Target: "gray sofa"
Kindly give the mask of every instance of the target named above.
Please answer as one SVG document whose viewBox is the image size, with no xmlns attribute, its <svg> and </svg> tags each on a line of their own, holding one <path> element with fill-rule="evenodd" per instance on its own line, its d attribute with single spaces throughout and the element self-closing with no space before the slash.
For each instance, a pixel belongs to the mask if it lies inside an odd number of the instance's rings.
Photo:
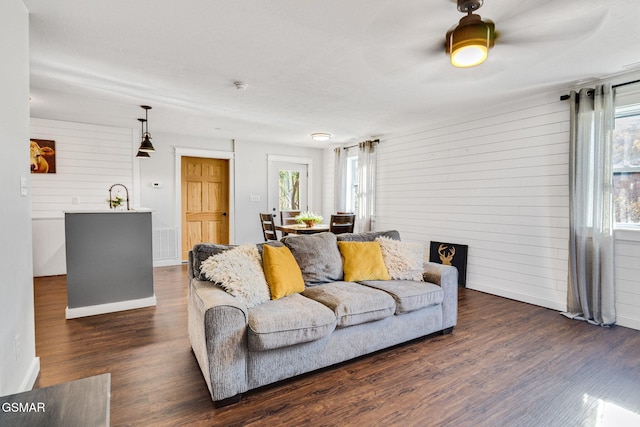
<svg viewBox="0 0 640 427">
<path fill-rule="evenodd" d="M 239 401 L 242 393 L 255 388 L 344 361 L 433 333 L 450 333 L 457 322 L 457 271 L 454 267 L 431 263 L 424 264 L 424 282 L 403 280 L 348 282 L 342 281 L 341 263 L 312 248 L 320 235 L 307 236 L 290 236 L 269 244 L 290 246 L 306 280 L 304 292 L 265 302 L 249 309 L 240 301 L 202 276 L 199 265 L 210 256 L 230 248 L 224 245 L 198 244 L 189 253 L 188 278 L 188 329 L 191 345 L 216 407 Z M 337 239 L 345 241 L 372 241 L 380 235 L 401 240 L 397 231 L 337 235 Z M 301 259 L 300 243 L 305 243 L 307 252 L 316 256 Z M 330 233 L 323 233 L 324 244 L 332 239 L 335 245 L 336 237 Z"/>
</svg>

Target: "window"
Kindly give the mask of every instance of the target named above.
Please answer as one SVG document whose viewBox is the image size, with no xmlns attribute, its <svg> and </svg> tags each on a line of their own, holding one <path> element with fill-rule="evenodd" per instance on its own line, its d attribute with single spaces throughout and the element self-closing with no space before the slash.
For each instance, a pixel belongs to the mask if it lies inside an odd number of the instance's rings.
<svg viewBox="0 0 640 427">
<path fill-rule="evenodd" d="M 357 201 L 358 177 L 357 169 L 358 159 L 357 155 L 353 156 L 348 156 L 347 161 L 347 175 L 346 184 L 347 188 L 346 197 L 346 212 L 357 212 Z"/>
<path fill-rule="evenodd" d="M 612 158 L 613 166 L 614 206 L 615 222 L 621 224 L 640 224 L 640 105 L 617 109 L 615 127 L 612 144 L 613 148 Z"/>
<path fill-rule="evenodd" d="M 279 210 L 300 210 L 300 171 L 284 170 L 279 170 Z"/>
</svg>

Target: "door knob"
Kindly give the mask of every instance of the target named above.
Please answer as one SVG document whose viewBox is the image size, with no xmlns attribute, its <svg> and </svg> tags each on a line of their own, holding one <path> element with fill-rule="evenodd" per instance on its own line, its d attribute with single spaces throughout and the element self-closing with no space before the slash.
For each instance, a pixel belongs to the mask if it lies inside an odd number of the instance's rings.
<svg viewBox="0 0 640 427">
<path fill-rule="evenodd" d="M 227 216 L 227 212 L 223 212 L 222 215 L 223 216 Z"/>
</svg>

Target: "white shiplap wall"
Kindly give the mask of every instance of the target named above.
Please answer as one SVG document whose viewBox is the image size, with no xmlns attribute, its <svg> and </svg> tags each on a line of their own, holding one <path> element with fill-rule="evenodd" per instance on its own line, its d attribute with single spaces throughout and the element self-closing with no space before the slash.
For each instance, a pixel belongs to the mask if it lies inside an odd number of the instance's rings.
<svg viewBox="0 0 640 427">
<path fill-rule="evenodd" d="M 618 324 L 640 330 L 640 230 L 617 230 L 615 234 L 616 238 L 615 253 L 616 251 L 616 311 Z"/>
<path fill-rule="evenodd" d="M 378 155 L 377 229 L 396 228 L 403 236 L 426 243 L 433 240 L 469 245 L 467 276 L 467 287 L 559 310 L 566 307 L 568 219 L 568 149 L 569 129 L 567 104 L 558 100 L 558 94 L 529 99 L 474 119 L 465 118 L 448 123 L 381 138 Z"/>
<path fill-rule="evenodd" d="M 64 242 L 64 212 L 70 210 L 94 210 L 107 209 L 108 188 L 115 183 L 122 183 L 129 189 L 130 203 L 132 207 L 138 196 L 134 187 L 134 141 L 138 134 L 131 129 L 31 118 L 31 138 L 56 140 L 56 174 L 31 174 L 34 276 L 46 276 L 66 273 L 66 262 Z"/>
<path fill-rule="evenodd" d="M 474 289 L 558 310 L 566 309 L 569 216 L 568 205 L 568 171 L 569 117 L 567 104 L 559 101 L 559 92 L 517 102 L 500 108 L 493 107 L 491 112 L 382 138 L 378 153 L 377 229 L 398 229 L 404 238 L 423 242 L 442 241 L 469 245 L 467 287 Z M 640 230 L 616 230 L 616 301 L 618 325 L 640 329 Z"/>
<path fill-rule="evenodd" d="M 64 210 L 83 209 L 107 209 L 108 188 L 115 183 L 121 183 L 127 186 L 132 198 L 134 153 L 133 148 L 134 133 L 133 129 L 111 127 L 31 118 L 31 138 L 42 139 L 51 139 L 56 141 L 56 174 L 32 174 L 32 210 L 34 218 L 62 218 Z"/>
</svg>

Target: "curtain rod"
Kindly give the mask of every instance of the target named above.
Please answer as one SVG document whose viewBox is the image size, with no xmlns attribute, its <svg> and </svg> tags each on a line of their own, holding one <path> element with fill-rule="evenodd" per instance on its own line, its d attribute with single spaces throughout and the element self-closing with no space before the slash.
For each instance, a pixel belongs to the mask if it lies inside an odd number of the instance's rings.
<svg viewBox="0 0 640 427">
<path fill-rule="evenodd" d="M 343 147 L 342 148 L 346 150 L 346 149 L 353 148 L 359 146 L 359 144 L 360 143 L 352 145 Z M 380 140 L 378 139 L 374 139 L 376 140 L 371 140 L 363 141 L 361 142 L 366 142 L 368 141 L 376 143 L 380 143 Z"/>
<path fill-rule="evenodd" d="M 636 79 L 638 80 L 635 80 L 618 84 L 614 85 L 612 85 L 612 88 L 616 88 L 632 84 L 639 83 L 640 83 L 640 79 Z M 561 96 L 560 97 L 561 102 L 570 98 L 570 95 L 566 94 Z"/>
</svg>

